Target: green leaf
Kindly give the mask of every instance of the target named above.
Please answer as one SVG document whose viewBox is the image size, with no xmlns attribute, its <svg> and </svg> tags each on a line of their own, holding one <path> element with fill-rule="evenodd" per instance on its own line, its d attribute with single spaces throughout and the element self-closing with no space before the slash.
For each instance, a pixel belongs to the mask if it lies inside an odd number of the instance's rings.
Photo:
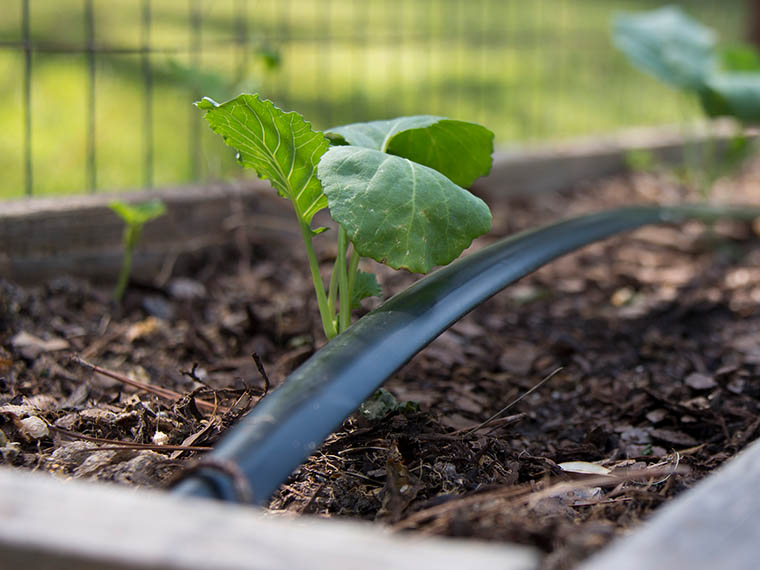
<svg viewBox="0 0 760 570">
<path fill-rule="evenodd" d="M 627 167 L 632 171 L 641 173 L 654 171 L 657 165 L 657 160 L 653 152 L 647 148 L 633 148 L 625 153 L 624 159 Z"/>
<path fill-rule="evenodd" d="M 443 119 L 443 117 L 420 115 L 394 119 L 351 124 L 332 128 L 326 131 L 327 136 L 335 143 L 370 148 L 377 150 L 386 151 L 388 144 L 393 137 L 399 133 L 409 129 L 425 128 Z"/>
<path fill-rule="evenodd" d="M 261 99 L 255 94 L 244 94 L 220 105 L 207 97 L 195 104 L 198 108 L 205 111 L 210 127 L 224 138 L 225 143 L 237 150 L 239 162 L 244 166 L 255 169 L 260 178 L 268 179 L 279 194 L 292 202 L 299 218 L 309 224 L 315 213 L 326 207 L 327 203 L 316 175 L 316 168 L 322 154 L 327 150 L 329 143 L 321 133 L 313 131 L 310 125 L 299 113 L 282 111 L 270 101 Z"/>
<path fill-rule="evenodd" d="M 151 220 L 161 216 L 166 213 L 166 208 L 163 202 L 157 198 L 146 202 L 135 204 L 129 204 L 121 201 L 115 200 L 109 204 L 109 208 L 115 212 L 128 226 L 141 226 Z"/>
<path fill-rule="evenodd" d="M 374 274 L 358 270 L 354 277 L 354 282 L 351 294 L 351 309 L 359 309 L 361 300 L 366 298 L 381 295 L 381 289 Z"/>
<path fill-rule="evenodd" d="M 178 59 L 169 58 L 167 62 L 165 71 L 166 75 L 164 80 L 173 84 L 186 86 L 193 92 L 220 93 L 229 92 L 232 82 L 226 77 L 218 72 L 207 69 L 199 69 L 198 67 L 187 65 Z"/>
<path fill-rule="evenodd" d="M 720 53 L 720 58 L 721 68 L 727 71 L 740 71 L 744 72 L 753 71 L 760 71 L 760 53 L 754 46 L 741 44 L 721 48 Z"/>
<path fill-rule="evenodd" d="M 401 402 L 390 392 L 384 388 L 379 388 L 375 393 L 362 403 L 359 407 L 360 414 L 366 419 L 372 421 L 377 421 L 382 419 L 391 413 L 395 412 L 408 413 L 419 411 L 419 404 L 412 401 L 407 401 Z"/>
<path fill-rule="evenodd" d="M 705 89 L 700 93 L 700 101 L 706 113 L 711 117 L 724 116 L 733 117 L 745 123 L 755 123 L 760 122 L 760 73 L 725 72 L 715 74 L 707 80 Z"/>
<path fill-rule="evenodd" d="M 264 63 L 267 70 L 272 71 L 280 68 L 282 64 L 282 56 L 279 50 L 272 46 L 266 44 L 259 47 L 257 51 L 257 55 Z"/>
<path fill-rule="evenodd" d="M 328 200 L 332 217 L 344 228 L 359 254 L 387 264 L 395 269 L 406 268 L 414 272 L 427 273 L 434 265 L 445 265 L 460 255 L 474 238 L 487 232 L 491 223 L 490 211 L 484 202 L 454 183 L 437 171 L 406 159 L 371 149 L 351 146 L 335 146 L 325 153 L 319 165 L 318 173 Z"/>
<path fill-rule="evenodd" d="M 433 116 L 421 115 L 376 122 L 358 123 L 330 129 L 326 135 L 335 143 L 364 147 L 382 151 L 411 160 L 439 171 L 459 186 L 467 188 L 478 178 L 487 174 L 491 169 L 494 134 L 479 124 Z"/>
<path fill-rule="evenodd" d="M 613 40 L 615 44 L 629 59 L 638 68 L 677 88 L 699 91 L 708 76 L 716 66 L 715 35 L 712 30 L 686 15 L 678 7 L 668 6 L 659 9 L 635 15 L 629 14 L 617 16 L 614 22 Z"/>
</svg>

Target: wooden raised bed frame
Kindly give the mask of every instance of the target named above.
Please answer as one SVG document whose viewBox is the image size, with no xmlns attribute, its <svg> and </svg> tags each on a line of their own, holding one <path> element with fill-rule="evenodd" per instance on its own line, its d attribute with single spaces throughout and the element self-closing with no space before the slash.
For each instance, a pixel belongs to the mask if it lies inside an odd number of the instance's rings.
<svg viewBox="0 0 760 570">
<path fill-rule="evenodd" d="M 524 547 L 394 535 L 369 524 L 297 519 L 268 515 L 247 507 L 200 500 L 182 500 L 169 494 L 78 482 L 61 482 L 49 477 L 4 468 L 0 470 L 0 568 L 56 569 L 218 569 L 355 568 L 486 568 L 529 569 L 539 566 L 538 554 Z M 756 568 L 760 528 L 760 495 L 756 490 L 760 477 L 760 442 L 754 444 L 696 487 L 660 510 L 652 520 L 581 566 L 586 570 L 665 569 Z M 96 278 L 114 278 L 121 260 L 121 222 L 106 209 L 112 196 L 97 195 L 84 197 L 8 202 L 0 215 L 0 276 L 23 283 L 33 282 L 64 272 Z M 127 195 L 135 201 L 159 195 L 167 204 L 170 216 L 161 223 L 146 227 L 144 245 L 135 256 L 135 272 L 154 276 L 190 251 L 229 243 L 237 231 L 251 232 L 263 239 L 292 231 L 288 212 L 263 184 L 252 182 Z M 623 170 L 626 152 L 634 148 L 649 148 L 666 159 L 680 155 L 681 143 L 674 131 L 656 131 L 497 155 L 492 173 L 478 189 L 492 201 L 504 193 L 551 191 Z"/>
</svg>

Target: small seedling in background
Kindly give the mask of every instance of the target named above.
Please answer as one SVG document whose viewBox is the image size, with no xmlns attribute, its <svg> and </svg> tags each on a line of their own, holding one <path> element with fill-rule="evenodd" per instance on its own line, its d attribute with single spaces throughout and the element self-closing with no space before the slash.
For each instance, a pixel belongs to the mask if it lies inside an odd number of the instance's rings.
<svg viewBox="0 0 760 570">
<path fill-rule="evenodd" d="M 221 135 L 227 144 L 237 150 L 238 161 L 244 166 L 255 169 L 261 179 L 268 179 L 281 197 L 288 199 L 293 206 L 305 246 L 324 331 L 329 340 L 350 326 L 352 310 L 362 298 L 379 295 L 380 290 L 374 275 L 358 270 L 361 257 L 368 257 L 394 268 L 423 273 L 454 260 L 479 236 L 490 230 L 491 214 L 486 204 L 465 189 L 491 169 L 494 133 L 479 125 L 435 116 L 418 116 L 348 125 L 318 132 L 296 112 L 285 112 L 254 94 L 245 94 L 221 104 L 205 98 L 197 103 L 214 131 Z M 338 253 L 327 291 L 322 280 L 312 240 L 327 228 L 312 228 L 313 216 L 327 207 L 338 226 Z"/>
<path fill-rule="evenodd" d="M 261 62 L 263 62 L 265 69 L 269 71 L 273 71 L 279 69 L 282 64 L 282 56 L 280 50 L 268 44 L 261 44 L 256 51 L 255 54 Z"/>
<path fill-rule="evenodd" d="M 244 90 L 256 90 L 261 83 L 260 78 L 262 74 L 276 72 L 282 66 L 282 57 L 280 51 L 275 47 L 266 43 L 259 43 L 246 53 L 246 61 L 251 61 L 250 65 L 240 66 L 233 76 L 211 69 L 203 69 L 184 63 L 180 58 L 169 58 L 160 73 L 167 81 L 175 85 L 183 85 L 195 93 L 223 94 L 234 93 Z"/>
<path fill-rule="evenodd" d="M 651 172 L 659 167 L 659 163 L 653 152 L 651 150 L 644 148 L 635 148 L 626 152 L 624 158 L 626 165 L 631 171 L 639 173 L 646 172 Z"/>
<path fill-rule="evenodd" d="M 719 150 L 713 132 L 701 146 L 687 144 L 684 149 L 684 159 L 689 167 L 683 177 L 695 186 L 704 199 L 709 199 L 716 180 L 738 167 L 755 150 L 744 135 L 744 125 L 760 123 L 760 59 L 756 50 L 749 46 L 718 47 L 714 31 L 691 18 L 676 7 L 670 6 L 644 13 L 620 15 L 614 21 L 613 41 L 634 66 L 682 92 L 689 98 L 698 102 L 707 118 L 730 117 L 738 122 L 732 139 Z"/>
<path fill-rule="evenodd" d="M 161 200 L 154 199 L 147 202 L 136 204 L 129 204 L 119 201 L 110 202 L 109 207 L 126 223 L 123 235 L 123 242 L 124 251 L 120 273 L 114 292 L 114 298 L 117 303 L 121 301 L 127 285 L 131 271 L 132 257 L 134 250 L 138 244 L 141 237 L 143 226 L 148 222 L 165 214 L 167 209 Z"/>
</svg>

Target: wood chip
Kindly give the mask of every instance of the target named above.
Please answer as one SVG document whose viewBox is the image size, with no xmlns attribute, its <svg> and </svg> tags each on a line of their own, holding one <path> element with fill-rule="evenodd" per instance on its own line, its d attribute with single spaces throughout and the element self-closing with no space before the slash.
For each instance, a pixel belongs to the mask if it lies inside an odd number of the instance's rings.
<svg viewBox="0 0 760 570">
<path fill-rule="evenodd" d="M 696 373 L 689 374 L 683 381 L 690 387 L 697 390 L 707 390 L 716 387 L 718 384 L 712 376 L 694 372 Z"/>
</svg>

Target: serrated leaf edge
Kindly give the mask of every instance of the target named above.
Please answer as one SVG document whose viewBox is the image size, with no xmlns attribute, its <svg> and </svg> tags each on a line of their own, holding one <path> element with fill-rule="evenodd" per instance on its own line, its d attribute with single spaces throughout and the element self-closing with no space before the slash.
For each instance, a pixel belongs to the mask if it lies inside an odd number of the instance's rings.
<svg viewBox="0 0 760 570">
<path fill-rule="evenodd" d="M 220 104 L 207 97 L 196 103 L 197 108 L 210 112 L 236 102 L 241 103 L 247 108 L 259 124 L 261 135 L 252 139 L 248 134 L 250 130 L 242 121 L 230 113 L 224 117 L 228 127 L 243 139 L 249 141 L 249 148 L 244 150 L 259 160 L 265 160 L 274 165 L 280 180 L 275 180 L 261 172 L 259 168 L 253 167 L 260 178 L 269 180 L 278 192 L 291 201 L 299 217 L 310 221 L 316 213 L 328 205 L 316 172 L 318 162 L 314 156 L 316 148 L 310 158 L 311 169 L 303 185 L 298 190 L 289 182 L 295 167 L 296 152 L 304 145 L 295 145 L 295 139 L 301 132 L 296 133 L 292 122 L 299 118 L 305 128 L 317 137 L 321 136 L 329 144 L 328 140 L 321 131 L 314 130 L 311 123 L 294 110 L 286 112 L 269 99 L 262 98 L 257 94 L 246 94 L 265 106 L 270 117 L 272 124 L 276 126 L 275 109 L 282 113 L 283 118 L 287 118 L 289 124 L 293 151 L 288 175 L 283 171 L 276 157 L 276 153 L 282 141 L 279 129 L 275 129 L 277 140 L 274 152 L 270 149 L 266 141 L 265 128 L 258 114 L 251 106 L 246 97 L 240 96 Z M 316 179 L 320 187 L 320 194 L 301 212 L 298 201 L 313 179 Z M 211 124 L 211 129 L 221 135 L 227 145 L 241 153 L 241 149 L 227 143 L 229 136 L 218 132 Z M 232 124 L 233 118 L 237 127 Z"/>
</svg>

